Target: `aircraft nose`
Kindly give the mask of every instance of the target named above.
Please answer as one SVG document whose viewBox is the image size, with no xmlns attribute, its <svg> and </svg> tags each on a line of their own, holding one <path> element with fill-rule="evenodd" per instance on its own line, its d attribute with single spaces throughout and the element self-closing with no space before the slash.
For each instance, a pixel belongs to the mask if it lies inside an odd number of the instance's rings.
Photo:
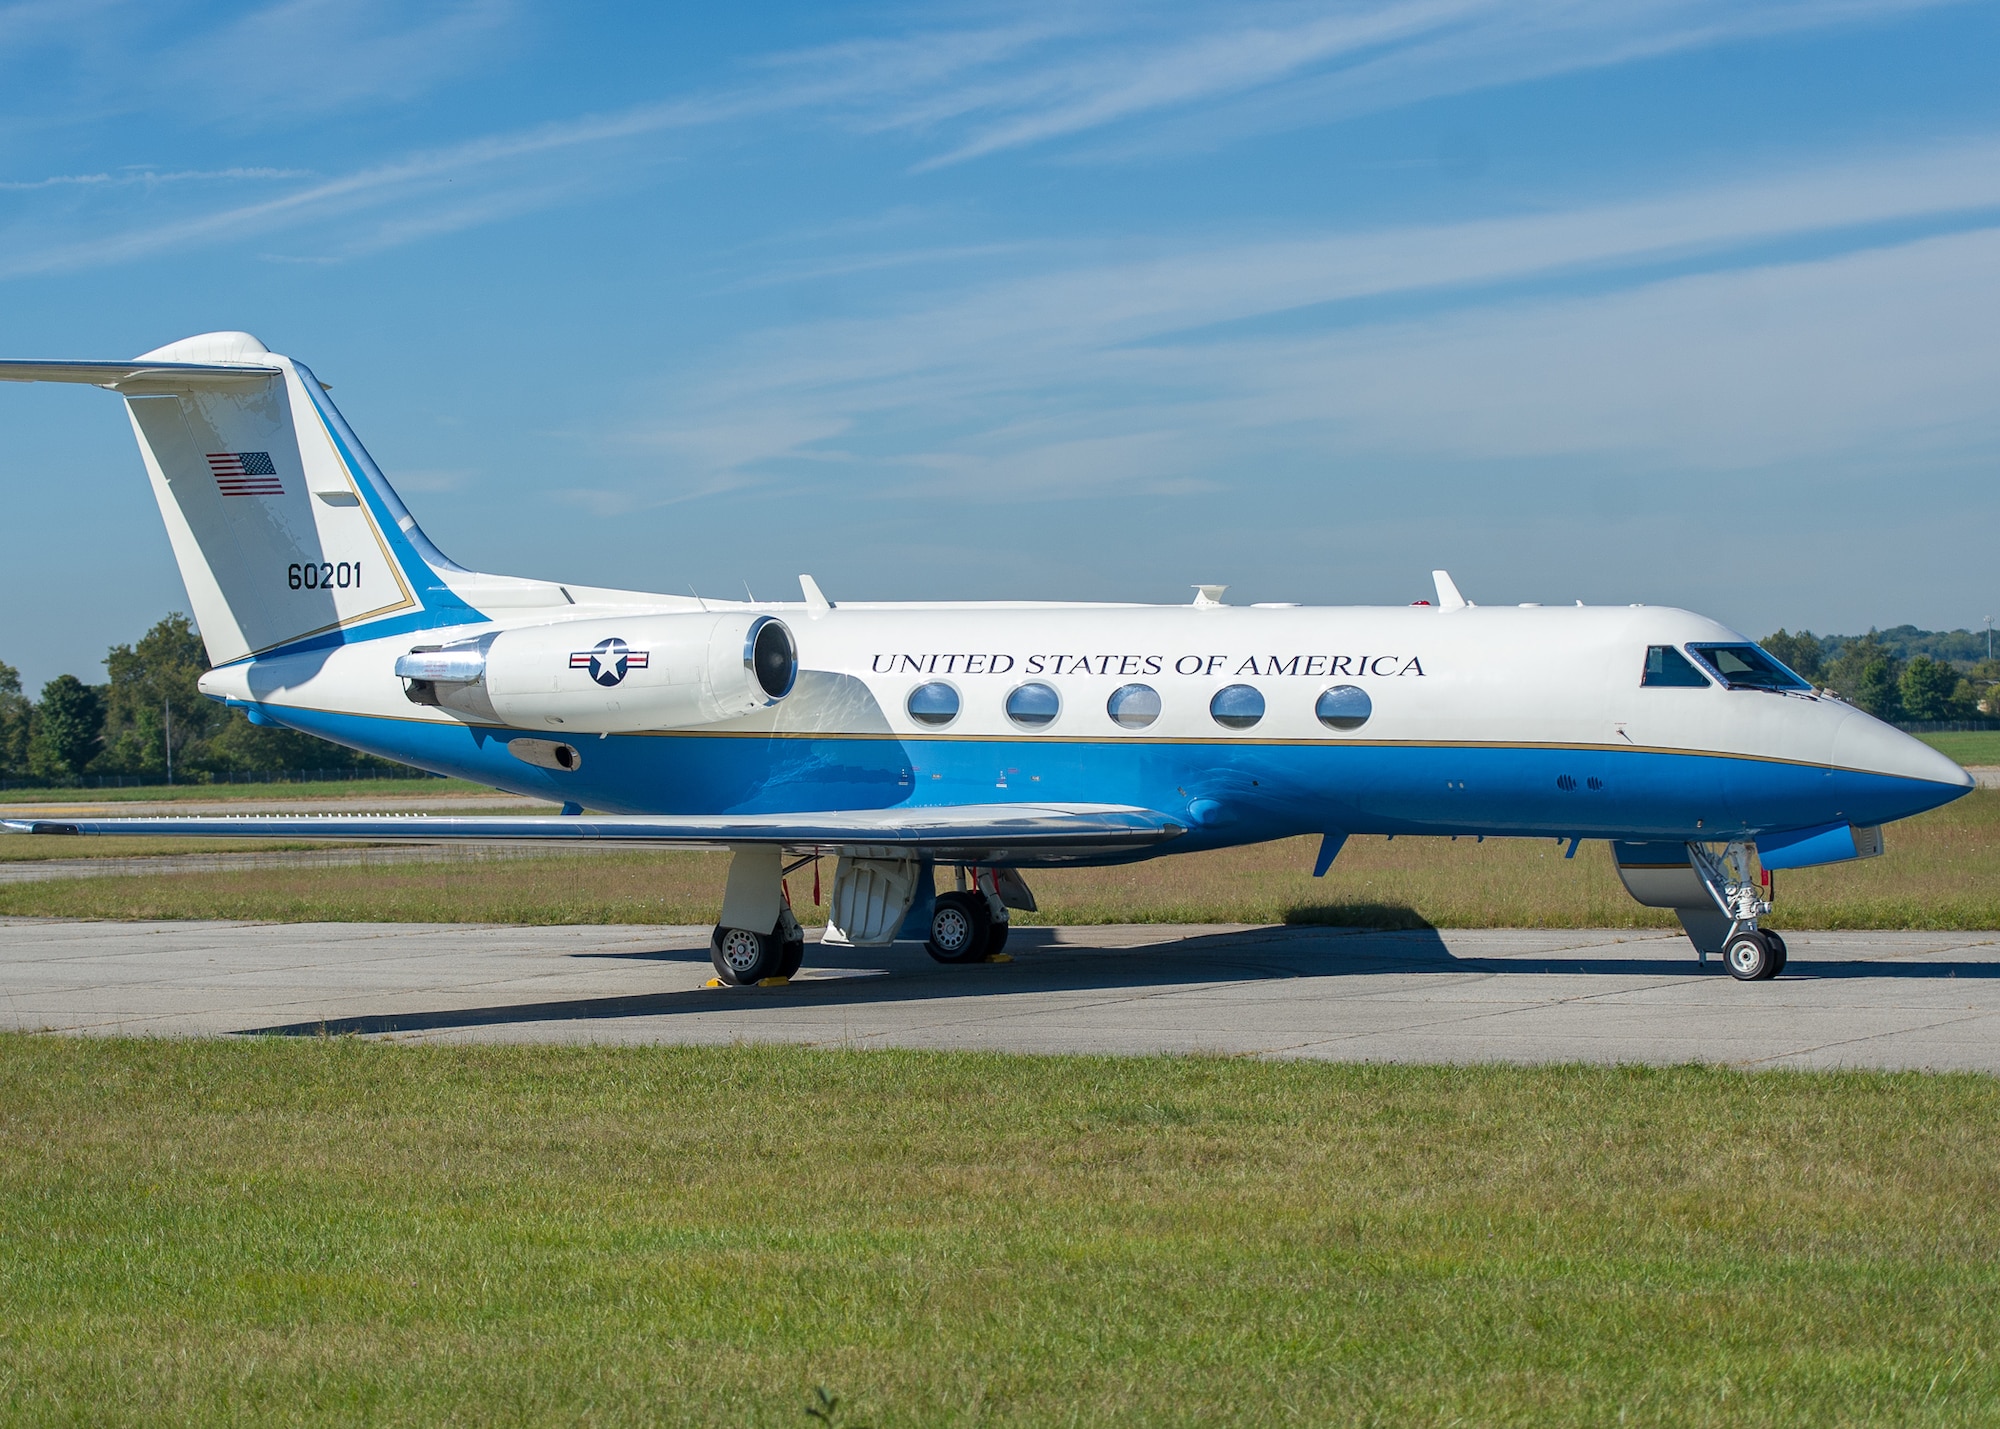
<svg viewBox="0 0 2000 1429">
<path fill-rule="evenodd" d="M 1936 784 L 1962 791 L 1973 788 L 1973 777 L 1955 761 L 1900 730 L 1857 710 L 1841 721 L 1834 735 L 1832 763 L 1835 767 Z"/>
</svg>

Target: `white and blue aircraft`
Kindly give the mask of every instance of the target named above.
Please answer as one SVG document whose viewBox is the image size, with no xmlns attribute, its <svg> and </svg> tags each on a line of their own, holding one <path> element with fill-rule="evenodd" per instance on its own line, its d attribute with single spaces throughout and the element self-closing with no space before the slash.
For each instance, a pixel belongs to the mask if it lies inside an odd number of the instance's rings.
<svg viewBox="0 0 2000 1429">
<path fill-rule="evenodd" d="M 251 718 L 564 807 L 549 817 L 393 816 L 63 819 L 12 824 L 33 833 L 451 840 L 568 839 L 727 848 L 733 855 L 711 956 L 722 981 L 746 984 L 797 972 L 806 944 L 784 894 L 787 860 L 836 857 L 827 941 L 858 946 L 921 937 L 941 961 L 996 955 L 1012 908 L 1034 907 L 1022 868 L 1116 862 L 1307 834 L 1320 834 L 1319 875 L 1351 834 L 1551 838 L 1609 840 L 1620 877 L 1639 903 L 1676 910 L 1703 961 L 1714 951 L 1739 980 L 1774 977 L 1786 959 L 1759 873 L 1879 855 L 1882 825 L 1957 799 L 1972 783 L 1956 763 L 1803 680 L 1739 633 L 1685 610 L 1655 607 L 1476 607 L 1436 572 L 1437 601 L 1406 607 L 1227 606 L 1209 586 L 1190 604 L 833 603 L 805 576 L 801 603 L 719 601 L 482 574 L 457 565 L 433 546 L 308 368 L 240 332 L 187 338 L 126 362 L 0 362 L 0 379 L 96 384 L 122 395 L 213 667 L 200 688 Z M 936 892 L 938 867 L 956 870 L 953 891 Z"/>
</svg>

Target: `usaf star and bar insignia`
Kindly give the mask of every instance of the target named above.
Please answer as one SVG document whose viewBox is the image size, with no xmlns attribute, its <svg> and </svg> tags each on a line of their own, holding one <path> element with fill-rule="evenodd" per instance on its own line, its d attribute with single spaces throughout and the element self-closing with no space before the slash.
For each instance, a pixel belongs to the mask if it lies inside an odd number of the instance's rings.
<svg viewBox="0 0 2000 1429">
<path fill-rule="evenodd" d="M 604 687 L 616 686 L 624 679 L 629 669 L 649 667 L 649 651 L 630 649 L 622 639 L 612 637 L 601 641 L 592 649 L 570 653 L 569 664 L 570 669 L 587 669 L 595 682 Z"/>
</svg>

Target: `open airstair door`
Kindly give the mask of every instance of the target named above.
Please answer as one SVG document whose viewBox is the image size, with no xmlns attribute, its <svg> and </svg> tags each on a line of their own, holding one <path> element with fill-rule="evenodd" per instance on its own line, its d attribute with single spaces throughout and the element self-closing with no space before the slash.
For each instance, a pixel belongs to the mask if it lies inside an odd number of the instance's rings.
<svg viewBox="0 0 2000 1429">
<path fill-rule="evenodd" d="M 0 379 L 94 383 L 125 396 L 130 417 L 210 660 L 219 665 L 294 642 L 394 616 L 409 616 L 413 625 L 452 624 L 481 618 L 442 582 L 442 569 L 458 569 L 431 548 L 310 373 L 244 333 L 218 333 L 185 340 L 126 363 L 0 363 Z"/>
</svg>

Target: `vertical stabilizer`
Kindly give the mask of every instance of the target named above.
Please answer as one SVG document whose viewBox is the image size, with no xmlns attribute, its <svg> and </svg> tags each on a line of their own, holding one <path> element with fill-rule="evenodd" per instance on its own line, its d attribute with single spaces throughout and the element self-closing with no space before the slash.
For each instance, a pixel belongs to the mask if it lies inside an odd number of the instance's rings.
<svg viewBox="0 0 2000 1429">
<path fill-rule="evenodd" d="M 244 333 L 214 333 L 184 340 L 125 363 L 0 363 L 0 379 L 94 383 L 122 394 L 198 624 L 215 665 L 366 624 L 376 634 L 382 622 L 396 621 L 412 628 L 465 623 L 484 619 L 445 584 L 444 572 L 463 573 L 430 544 L 309 371 Z"/>
</svg>

